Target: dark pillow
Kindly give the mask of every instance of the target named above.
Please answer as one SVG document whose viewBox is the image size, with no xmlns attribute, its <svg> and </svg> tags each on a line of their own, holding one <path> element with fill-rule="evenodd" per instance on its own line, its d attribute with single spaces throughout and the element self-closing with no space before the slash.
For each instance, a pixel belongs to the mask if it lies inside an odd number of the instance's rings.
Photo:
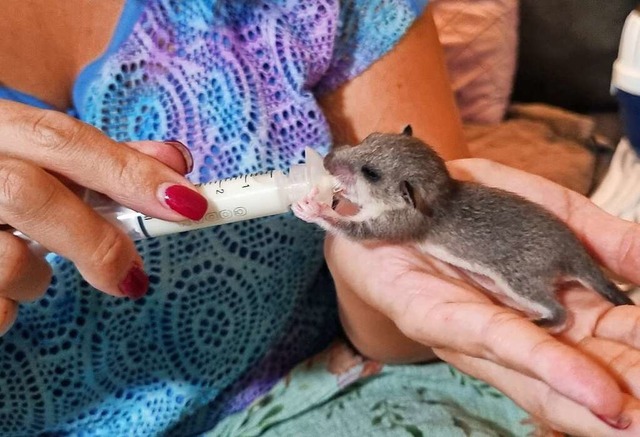
<svg viewBox="0 0 640 437">
<path fill-rule="evenodd" d="M 625 18 L 639 3 L 635 0 L 520 0 L 521 18 L 518 68 L 514 88 L 513 100 L 523 102 L 543 102 L 582 112 L 616 110 L 616 101 L 609 93 L 612 65 L 617 55 L 620 37 Z"/>
</svg>

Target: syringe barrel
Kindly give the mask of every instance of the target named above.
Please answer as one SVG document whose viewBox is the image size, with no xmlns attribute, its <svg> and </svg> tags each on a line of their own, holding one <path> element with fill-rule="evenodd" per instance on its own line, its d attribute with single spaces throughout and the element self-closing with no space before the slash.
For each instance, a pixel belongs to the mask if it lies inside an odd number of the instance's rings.
<svg viewBox="0 0 640 437">
<path fill-rule="evenodd" d="M 290 204 L 286 196 L 286 178 L 281 171 L 271 171 L 270 172 L 247 175 L 207 183 L 197 186 L 200 193 L 208 199 L 209 207 L 203 218 L 199 220 L 186 220 L 179 222 L 173 222 L 157 219 L 139 214 L 133 223 L 131 218 L 127 218 L 127 226 L 135 226 L 144 237 L 152 237 L 180 232 L 284 213 L 288 211 Z"/>
</svg>

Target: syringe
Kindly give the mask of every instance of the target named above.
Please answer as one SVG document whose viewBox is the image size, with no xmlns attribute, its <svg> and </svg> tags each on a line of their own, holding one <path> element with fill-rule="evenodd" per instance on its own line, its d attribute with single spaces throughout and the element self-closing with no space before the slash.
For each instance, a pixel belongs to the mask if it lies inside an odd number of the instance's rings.
<svg viewBox="0 0 640 437">
<path fill-rule="evenodd" d="M 97 212 L 108 220 L 122 229 L 134 240 L 138 240 L 261 217 L 279 214 L 287 212 L 291 204 L 301 199 L 315 187 L 319 189 L 318 200 L 330 203 L 335 183 L 334 178 L 324 169 L 322 157 L 313 149 L 305 148 L 306 159 L 304 164 L 293 165 L 287 174 L 279 170 L 243 175 L 196 185 L 199 192 L 208 199 L 209 207 L 204 217 L 197 221 L 187 220 L 179 222 L 172 222 L 150 217 L 111 201 L 105 202 L 99 205 L 92 205 Z M 16 230 L 15 234 L 26 238 Z"/>
</svg>

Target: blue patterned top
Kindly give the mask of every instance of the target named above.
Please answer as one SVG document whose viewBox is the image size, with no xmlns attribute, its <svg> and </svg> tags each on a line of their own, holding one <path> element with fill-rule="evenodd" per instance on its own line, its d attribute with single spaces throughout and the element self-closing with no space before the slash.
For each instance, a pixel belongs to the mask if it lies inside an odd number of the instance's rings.
<svg viewBox="0 0 640 437">
<path fill-rule="evenodd" d="M 321 231 L 288 214 L 153 239 L 138 244 L 152 285 L 147 296 L 135 302 L 111 297 L 92 289 L 69 262 L 57 256 L 48 257 L 55 276 L 43 299 L 21 306 L 17 323 L 0 341 L 0 435 L 151 435 L 161 433 L 186 436 L 211 428 L 224 416 L 239 410 L 268 389 L 297 362 L 326 346 L 338 330 L 334 293 L 323 267 Z M 69 112 L 117 140 L 179 139 L 191 148 L 196 165 L 189 177 L 195 182 L 270 169 L 285 169 L 302 160 L 305 145 L 326 153 L 331 143 L 329 128 L 316 99 L 361 72 L 394 45 L 425 6 L 425 1 L 397 0 L 245 0 L 128 0 L 107 52 L 81 72 L 73 91 L 73 106 Z M 0 96 L 43 107 L 47 105 L 10 89 L 0 87 Z"/>
</svg>

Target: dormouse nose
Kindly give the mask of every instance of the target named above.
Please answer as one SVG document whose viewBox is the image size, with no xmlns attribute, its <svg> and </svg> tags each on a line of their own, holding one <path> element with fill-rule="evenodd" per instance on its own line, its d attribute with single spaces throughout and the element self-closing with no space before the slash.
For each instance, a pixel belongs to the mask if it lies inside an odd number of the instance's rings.
<svg viewBox="0 0 640 437">
<path fill-rule="evenodd" d="M 326 170 L 334 176 L 349 176 L 353 174 L 353 166 L 351 162 L 351 155 L 348 149 L 343 148 L 346 146 L 338 146 L 325 156 L 323 163 Z"/>
</svg>

